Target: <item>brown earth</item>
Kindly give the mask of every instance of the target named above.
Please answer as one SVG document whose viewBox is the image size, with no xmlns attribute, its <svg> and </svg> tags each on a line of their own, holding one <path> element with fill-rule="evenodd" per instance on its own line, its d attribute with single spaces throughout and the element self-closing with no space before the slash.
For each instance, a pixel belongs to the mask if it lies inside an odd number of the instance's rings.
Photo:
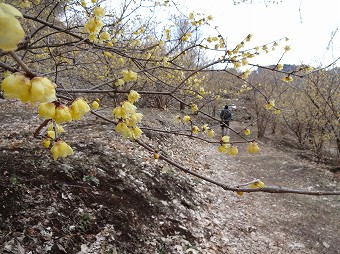
<svg viewBox="0 0 340 254">
<path fill-rule="evenodd" d="M 333 196 L 315 197 L 301 195 L 256 193 L 239 196 L 196 178 L 186 175 L 162 161 L 154 161 L 153 155 L 130 141 L 121 141 L 114 131 L 113 126 L 89 115 L 85 121 L 73 122 L 64 126 L 67 132 L 63 137 L 74 149 L 75 155 L 54 162 L 48 151 L 41 147 L 39 140 L 32 138 L 32 134 L 41 122 L 30 106 L 0 99 L 0 253 L 198 253 L 267 253 L 340 253 L 340 197 Z M 260 142 L 261 153 L 254 156 L 247 154 L 243 145 L 239 145 L 239 156 L 231 157 L 218 153 L 215 145 L 179 136 L 169 136 L 146 130 L 142 138 L 147 144 L 156 145 L 159 150 L 191 170 L 221 182 L 235 185 L 255 179 L 260 179 L 268 185 L 277 185 L 310 190 L 340 190 L 339 173 L 330 172 L 337 166 L 315 163 L 309 159 L 301 157 L 301 151 L 285 144 L 272 141 Z M 172 112 L 142 109 L 148 128 L 172 129 L 177 128 Z M 237 130 L 242 128 L 242 123 L 233 122 L 231 126 Z M 232 134 L 232 140 L 238 139 Z"/>
</svg>

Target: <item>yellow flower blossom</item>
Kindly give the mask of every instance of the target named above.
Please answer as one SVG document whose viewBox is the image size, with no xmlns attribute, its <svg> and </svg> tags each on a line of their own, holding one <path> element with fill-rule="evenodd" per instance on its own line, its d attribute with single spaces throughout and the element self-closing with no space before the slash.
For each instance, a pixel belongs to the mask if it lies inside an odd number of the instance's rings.
<svg viewBox="0 0 340 254">
<path fill-rule="evenodd" d="M 68 107 L 64 105 L 59 105 L 57 108 L 56 106 L 55 119 L 57 123 L 66 122 L 70 122 L 72 121 L 72 117 L 70 111 Z"/>
<path fill-rule="evenodd" d="M 198 106 L 196 104 L 192 103 L 191 106 L 191 110 L 193 113 L 197 111 L 198 111 Z"/>
<path fill-rule="evenodd" d="M 122 104 L 122 108 L 124 109 L 127 114 L 127 116 L 129 116 L 134 113 L 136 112 L 134 111 L 138 108 L 132 104 L 132 103 L 128 101 L 124 101 Z"/>
<path fill-rule="evenodd" d="M 54 160 L 56 160 L 60 157 L 64 158 L 70 155 L 74 155 L 72 154 L 74 153 L 71 147 L 63 141 L 62 140 L 58 140 L 60 141 L 55 142 L 52 148 L 51 147 L 51 152 L 53 156 Z"/>
<path fill-rule="evenodd" d="M 45 148 L 49 148 L 49 147 L 51 143 L 50 139 L 49 138 L 45 138 L 42 140 L 42 144 Z"/>
<path fill-rule="evenodd" d="M 76 120 L 80 120 L 86 113 L 90 111 L 90 108 L 88 104 L 81 98 L 77 98 L 77 99 L 73 101 L 73 102 L 69 108 L 69 111 L 72 117 L 72 119 Z"/>
<path fill-rule="evenodd" d="M 122 135 L 123 140 L 124 140 L 129 137 L 129 139 L 132 135 L 132 132 L 130 128 L 123 122 L 119 122 L 115 128 L 115 130 L 117 133 L 121 133 Z"/>
<path fill-rule="evenodd" d="M 221 146 L 218 146 L 217 150 L 218 148 L 218 152 L 225 153 L 227 152 L 227 147 L 223 145 L 219 145 Z"/>
<path fill-rule="evenodd" d="M 134 81 L 137 80 L 137 73 L 131 70 L 125 70 L 123 71 L 122 72 L 123 76 L 123 80 L 126 82 Z"/>
<path fill-rule="evenodd" d="M 248 145 L 247 150 L 249 153 L 254 154 L 259 152 L 260 150 L 260 149 L 257 143 L 255 142 L 250 142 Z"/>
<path fill-rule="evenodd" d="M 278 64 L 277 67 L 278 70 L 282 70 L 283 69 L 283 65 L 282 64 Z"/>
<path fill-rule="evenodd" d="M 102 7 L 98 6 L 99 7 L 95 7 L 93 11 L 94 15 L 97 17 L 101 17 L 105 16 L 105 11 Z"/>
<path fill-rule="evenodd" d="M 268 110 L 274 107 L 275 107 L 275 100 L 271 99 L 273 100 L 269 100 L 269 103 L 265 105 L 265 108 Z"/>
<path fill-rule="evenodd" d="M 119 58 L 118 60 L 118 64 L 121 65 L 125 64 L 124 63 L 124 59 L 123 58 Z"/>
<path fill-rule="evenodd" d="M 243 133 L 245 134 L 243 135 L 249 136 L 251 133 L 250 129 L 246 128 Z"/>
<path fill-rule="evenodd" d="M 157 160 L 161 157 L 160 156 L 158 153 L 154 153 L 154 159 Z"/>
<path fill-rule="evenodd" d="M 178 114 L 175 118 L 175 119 L 177 122 L 181 122 L 181 116 L 179 115 Z"/>
<path fill-rule="evenodd" d="M 210 138 L 214 136 L 215 134 L 214 130 L 210 129 L 208 130 L 207 131 L 207 136 Z"/>
<path fill-rule="evenodd" d="M 287 45 L 284 47 L 284 51 L 286 52 L 290 50 L 291 50 L 291 46 Z"/>
<path fill-rule="evenodd" d="M 230 141 L 230 137 L 226 135 L 222 137 L 221 140 L 223 143 L 228 143 Z"/>
<path fill-rule="evenodd" d="M 30 99 L 30 85 L 31 87 L 30 79 L 26 77 L 23 73 L 17 72 L 10 75 L 3 80 L 1 84 L 1 88 L 4 92 L 4 96 L 7 98 L 11 99 L 12 98 L 19 99 L 23 102 L 28 102 Z"/>
<path fill-rule="evenodd" d="M 104 41 L 110 40 L 110 34 L 108 32 L 104 31 L 100 34 L 99 38 Z"/>
<path fill-rule="evenodd" d="M 119 87 L 123 85 L 124 85 L 125 81 L 122 79 L 117 79 L 116 83 L 115 81 L 115 86 Z"/>
<path fill-rule="evenodd" d="M 260 180 L 259 180 L 255 182 L 250 184 L 250 187 L 254 189 L 259 188 L 264 188 L 265 186 L 265 184 Z"/>
<path fill-rule="evenodd" d="M 142 131 L 139 127 L 137 127 L 137 126 L 133 128 L 132 133 L 132 138 L 136 140 L 137 139 L 140 137 L 143 132 Z"/>
<path fill-rule="evenodd" d="M 0 49 L 6 51 L 17 50 L 17 44 L 21 42 L 25 38 L 25 33 L 20 23 L 16 17 L 23 17 L 20 11 L 11 5 L 4 3 L 0 3 Z"/>
<path fill-rule="evenodd" d="M 274 112 L 275 115 L 279 115 L 281 112 L 281 110 L 279 109 L 275 109 Z"/>
<path fill-rule="evenodd" d="M 183 121 L 186 123 L 190 122 L 191 120 L 190 116 L 187 115 L 183 117 Z"/>
<path fill-rule="evenodd" d="M 53 139 L 53 141 L 56 137 L 55 132 L 52 130 L 48 130 L 50 131 L 47 131 L 46 135 L 49 139 Z"/>
<path fill-rule="evenodd" d="M 92 110 L 97 110 L 99 107 L 99 103 L 97 101 L 93 101 L 91 105 Z"/>
<path fill-rule="evenodd" d="M 236 146 L 232 145 L 232 146 L 228 148 L 227 153 L 228 155 L 235 156 L 238 154 L 238 150 Z"/>
<path fill-rule="evenodd" d="M 134 103 L 139 100 L 140 96 L 141 97 L 139 93 L 133 90 L 131 90 L 128 96 L 128 101 L 132 103 Z"/>
<path fill-rule="evenodd" d="M 38 107 L 39 117 L 41 117 L 47 119 L 54 119 L 55 115 L 55 104 L 51 102 L 42 102 L 44 103 L 40 103 Z"/>
<path fill-rule="evenodd" d="M 59 134 L 65 132 L 64 128 L 58 124 L 56 124 L 57 132 Z M 54 124 L 52 123 L 51 122 L 48 126 L 48 131 L 54 131 Z"/>
<path fill-rule="evenodd" d="M 31 97 L 30 99 L 31 103 L 40 102 L 50 102 L 56 100 L 56 93 L 55 89 L 56 85 L 49 80 L 48 78 L 42 77 L 34 77 L 31 81 L 31 87 L 30 89 Z"/>
<path fill-rule="evenodd" d="M 198 126 L 193 126 L 192 129 L 192 133 L 197 134 L 198 134 L 200 130 L 199 130 Z"/>
<path fill-rule="evenodd" d="M 125 110 L 120 106 L 119 106 L 115 108 L 114 108 L 112 112 L 112 115 L 113 113 L 115 119 L 121 119 L 119 118 L 126 119 L 127 117 L 127 115 Z"/>
<path fill-rule="evenodd" d="M 293 81 L 293 78 L 290 76 L 286 76 L 282 78 L 283 81 L 288 83 Z"/>
<path fill-rule="evenodd" d="M 90 17 L 87 21 L 84 26 L 84 30 L 91 35 L 92 34 L 98 34 L 103 26 L 104 25 L 101 19 L 94 17 Z"/>
</svg>

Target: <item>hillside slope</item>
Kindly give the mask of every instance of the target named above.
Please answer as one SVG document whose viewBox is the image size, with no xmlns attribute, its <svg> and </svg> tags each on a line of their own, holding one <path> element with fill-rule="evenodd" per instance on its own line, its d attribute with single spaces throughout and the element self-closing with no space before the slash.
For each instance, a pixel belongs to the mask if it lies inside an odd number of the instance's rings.
<svg viewBox="0 0 340 254">
<path fill-rule="evenodd" d="M 316 197 L 281 194 L 244 194 L 242 197 L 187 175 L 161 161 L 154 161 L 153 156 L 133 142 L 122 141 L 116 135 L 112 126 L 90 116 L 84 121 L 67 124 L 65 139 L 75 149 L 75 156 L 53 162 L 48 152 L 42 148 L 37 140 L 32 139 L 32 133 L 40 122 L 30 107 L 14 102 L 0 101 L 0 250 L 4 253 L 197 253 L 280 253 L 338 253 L 340 226 L 340 197 Z M 267 184 L 309 189 L 340 189 L 340 185 L 335 175 L 327 170 L 326 166 L 314 164 L 296 157 L 293 152 L 284 152 L 268 144 L 261 144 L 261 154 L 254 156 L 247 154 L 244 147 L 239 146 L 240 154 L 234 158 L 218 153 L 214 145 L 178 136 L 168 136 L 146 130 L 143 139 L 146 143 L 156 145 L 161 152 L 173 157 L 178 162 L 194 171 L 219 181 L 236 184 L 259 178 Z M 144 115 L 151 120 L 147 123 L 150 128 L 176 128 L 173 113 L 164 110 L 161 115 L 153 109 L 142 109 Z M 234 122 L 233 127 L 240 128 L 239 123 Z"/>
</svg>

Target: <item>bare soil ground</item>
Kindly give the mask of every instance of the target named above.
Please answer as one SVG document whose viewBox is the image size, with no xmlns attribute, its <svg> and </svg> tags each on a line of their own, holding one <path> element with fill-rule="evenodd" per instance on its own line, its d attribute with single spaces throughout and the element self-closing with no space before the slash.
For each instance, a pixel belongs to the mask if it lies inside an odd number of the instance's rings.
<svg viewBox="0 0 340 254">
<path fill-rule="evenodd" d="M 153 155 L 130 141 L 121 141 L 114 131 L 112 126 L 89 115 L 85 121 L 73 122 L 65 126 L 65 139 L 74 149 L 75 155 L 55 162 L 32 134 L 41 122 L 30 107 L 19 103 L 0 100 L 0 253 L 197 253 L 284 253 L 340 253 L 340 197 L 316 197 L 286 194 L 244 194 L 242 197 L 187 175 L 161 161 L 154 161 Z M 167 136 L 146 130 L 142 140 L 149 144 L 156 144 L 161 152 L 170 156 L 187 168 L 218 181 L 234 184 L 260 179 L 268 185 L 279 185 L 293 188 L 327 190 L 340 190 L 339 173 L 331 172 L 336 166 L 315 163 L 300 156 L 301 152 L 289 146 L 270 141 L 261 143 L 261 153 L 254 156 L 247 154 L 243 146 L 239 145 L 239 156 L 233 157 L 218 153 L 214 145 L 178 136 Z M 160 115 L 153 109 L 141 109 L 148 120 L 147 127 L 164 128 L 176 128 L 173 112 L 165 111 Z M 233 122 L 231 126 L 237 129 L 243 128 L 241 123 Z"/>
</svg>

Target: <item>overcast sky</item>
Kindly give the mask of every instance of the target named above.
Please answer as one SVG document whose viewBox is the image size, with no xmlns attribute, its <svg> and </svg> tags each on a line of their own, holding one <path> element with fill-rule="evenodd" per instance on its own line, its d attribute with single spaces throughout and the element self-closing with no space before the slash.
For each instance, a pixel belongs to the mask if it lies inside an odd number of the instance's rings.
<svg viewBox="0 0 340 254">
<path fill-rule="evenodd" d="M 281 48 L 287 44 L 291 45 L 292 50 L 288 52 L 280 63 L 301 64 L 299 63 L 310 64 L 315 66 L 320 63 L 327 65 L 340 56 L 340 0 L 282 0 L 282 3 L 276 4 L 270 4 L 266 7 L 262 0 L 255 0 L 253 4 L 246 4 L 234 5 L 232 0 L 181 0 L 182 11 L 190 12 L 191 10 L 209 15 L 213 15 L 214 19 L 211 27 L 218 26 L 220 31 L 228 40 L 228 44 L 234 46 L 243 39 L 250 33 L 254 35 L 252 42 L 249 46 L 262 45 L 286 36 L 290 39 L 289 42 L 281 44 L 276 51 L 270 53 L 256 58 L 253 63 L 258 63 L 264 65 L 276 63 L 282 54 Z M 205 35 L 214 35 L 214 31 L 205 30 Z M 332 33 L 336 32 L 331 44 Z M 337 65 L 340 66 L 340 60 Z"/>
</svg>

